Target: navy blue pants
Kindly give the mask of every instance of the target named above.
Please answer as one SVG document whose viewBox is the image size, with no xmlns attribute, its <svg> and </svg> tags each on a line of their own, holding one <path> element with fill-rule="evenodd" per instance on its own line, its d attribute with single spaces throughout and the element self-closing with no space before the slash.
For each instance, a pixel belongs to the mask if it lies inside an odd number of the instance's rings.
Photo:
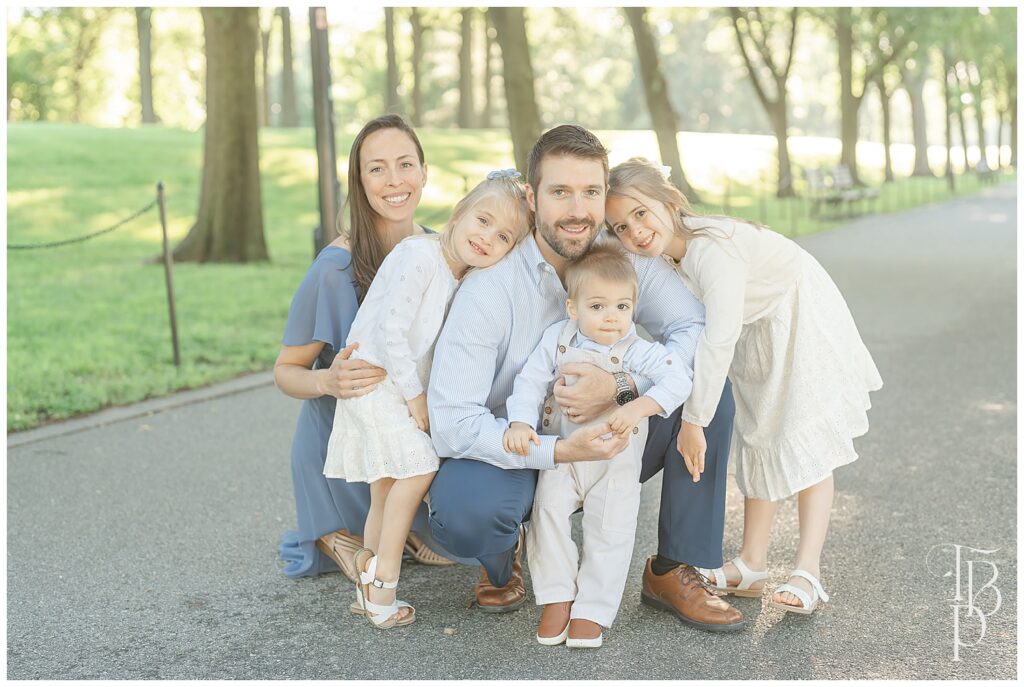
<svg viewBox="0 0 1024 687">
<path fill-rule="evenodd" d="M 722 548 L 729 448 L 735 408 L 731 385 L 727 380 L 715 417 L 705 431 L 707 446 L 704 471 L 699 482 L 694 483 L 676 446 L 681 408 L 667 418 L 651 417 L 642 465 L 641 483 L 664 469 L 659 518 L 658 553 L 666 558 L 700 567 L 715 568 L 723 564 Z M 530 518 L 538 471 L 527 469 L 504 469 L 473 459 L 444 459 L 431 485 L 429 521 L 434 539 L 448 551 L 462 558 L 477 559 L 485 568 L 493 585 L 503 586 L 510 578 L 519 525 Z"/>
</svg>

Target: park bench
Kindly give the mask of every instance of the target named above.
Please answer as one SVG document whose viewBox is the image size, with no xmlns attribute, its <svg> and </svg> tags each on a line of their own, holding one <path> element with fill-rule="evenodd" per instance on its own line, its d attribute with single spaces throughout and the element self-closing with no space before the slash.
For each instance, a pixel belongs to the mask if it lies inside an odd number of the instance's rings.
<svg viewBox="0 0 1024 687">
<path fill-rule="evenodd" d="M 1000 174 L 1000 169 L 991 169 L 983 158 L 976 166 L 975 171 L 979 179 L 982 184 L 995 184 Z"/>
<path fill-rule="evenodd" d="M 848 205 L 859 198 L 859 194 L 836 188 L 826 177 L 820 169 L 807 168 L 803 172 L 809 188 L 809 196 L 812 202 L 812 212 L 814 216 L 821 216 L 821 205 L 840 206 L 844 203 Z"/>
<path fill-rule="evenodd" d="M 879 193 L 878 189 L 856 184 L 848 167 L 844 164 L 840 164 L 833 167 L 830 174 L 833 188 L 847 194 L 850 203 L 861 201 L 875 200 L 879 197 Z"/>
</svg>

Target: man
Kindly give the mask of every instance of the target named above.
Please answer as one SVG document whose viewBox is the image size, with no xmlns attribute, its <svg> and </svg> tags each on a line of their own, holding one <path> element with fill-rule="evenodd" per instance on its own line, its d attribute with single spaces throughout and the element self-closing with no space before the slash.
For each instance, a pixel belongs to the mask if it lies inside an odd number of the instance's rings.
<svg viewBox="0 0 1024 687">
<path fill-rule="evenodd" d="M 625 448 L 626 437 L 610 436 L 604 424 L 581 428 L 565 439 L 543 435 L 526 457 L 504 451 L 501 439 L 507 427 L 505 404 L 515 377 L 549 325 L 565 318 L 564 270 L 569 263 L 587 253 L 603 224 L 608 171 L 607 151 L 590 131 L 575 125 L 563 125 L 546 132 L 534 146 L 528 158 L 527 199 L 535 215 L 535 230 L 496 267 L 468 275 L 455 298 L 435 350 L 428 400 L 434 444 L 443 461 L 430 490 L 430 522 L 434 538 L 453 555 L 477 559 L 482 565 L 476 596 L 478 608 L 491 613 L 517 610 L 526 600 L 520 560 L 522 523 L 529 518 L 538 469 L 553 469 L 556 463 L 609 459 Z M 651 418 L 641 478 L 644 482 L 664 466 L 658 555 L 648 560 L 643 579 L 643 601 L 673 612 L 681 621 L 706 630 L 737 630 L 745 624 L 740 612 L 709 591 L 694 566 L 713 568 L 721 566 L 727 457 L 734 407 L 728 384 L 715 418 L 708 428 L 704 474 L 691 477 L 674 445 L 680 422 L 678 409 L 670 418 Z M 691 379 L 696 340 L 703 327 L 703 308 L 664 260 L 632 256 L 639 283 L 636 322 L 688 362 Z M 593 366 L 579 364 L 562 370 L 580 378 L 572 387 L 556 384 L 556 398 L 575 423 L 585 424 L 602 414 L 617 398 L 621 403 L 649 388 L 651 380 L 616 377 Z M 561 611 L 548 606 L 543 615 Z"/>
</svg>

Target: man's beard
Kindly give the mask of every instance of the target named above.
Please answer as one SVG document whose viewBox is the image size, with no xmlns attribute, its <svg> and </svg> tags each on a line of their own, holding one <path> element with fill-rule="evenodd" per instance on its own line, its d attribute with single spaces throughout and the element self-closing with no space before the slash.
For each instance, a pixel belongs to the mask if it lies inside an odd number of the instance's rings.
<svg viewBox="0 0 1024 687">
<path fill-rule="evenodd" d="M 557 235 L 557 229 L 563 222 L 557 222 L 553 225 L 547 224 L 540 219 L 539 215 L 535 215 L 535 222 L 538 230 L 546 242 L 556 254 L 569 261 L 574 261 L 587 254 L 597 237 L 597 233 L 594 229 L 594 222 L 588 218 L 571 218 L 564 221 L 565 223 L 584 224 L 588 225 L 588 233 L 583 235 L 580 239 L 570 239 L 560 240 Z"/>
</svg>

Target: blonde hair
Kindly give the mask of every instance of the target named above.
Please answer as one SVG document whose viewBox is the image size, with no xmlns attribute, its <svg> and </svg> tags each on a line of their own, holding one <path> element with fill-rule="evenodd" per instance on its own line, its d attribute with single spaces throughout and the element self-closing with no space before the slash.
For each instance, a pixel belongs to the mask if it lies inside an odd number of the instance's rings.
<svg viewBox="0 0 1024 687">
<path fill-rule="evenodd" d="M 642 157 L 633 157 L 611 169 L 609 176 L 609 186 L 608 197 L 615 195 L 640 201 L 629 194 L 631 190 L 664 204 L 669 211 L 673 224 L 672 228 L 675 234 L 685 239 L 690 239 L 700 235 L 730 238 L 719 233 L 712 233 L 713 226 L 689 226 L 683 219 L 690 218 L 721 219 L 750 224 L 758 228 L 764 228 L 759 223 L 723 215 L 701 215 L 694 210 L 683 193 L 664 177 L 659 166 Z M 608 232 L 615 236 L 614 229 L 606 222 Z"/>
<path fill-rule="evenodd" d="M 450 257 L 455 254 L 453 227 L 478 204 L 486 198 L 493 197 L 500 201 L 501 210 L 511 219 L 510 229 L 514 234 L 513 239 L 515 245 L 528 235 L 532 224 L 532 214 L 529 209 L 523 183 L 516 178 L 506 176 L 495 178 L 489 178 L 482 181 L 455 205 L 444 232 L 438 238 L 445 253 Z"/>
<path fill-rule="evenodd" d="M 582 286 L 589 279 L 596 278 L 617 283 L 630 283 L 633 288 L 633 299 L 636 300 L 638 285 L 636 273 L 625 251 L 614 243 L 596 243 L 584 256 L 568 264 L 565 275 L 566 290 L 569 298 L 575 301 Z"/>
</svg>

